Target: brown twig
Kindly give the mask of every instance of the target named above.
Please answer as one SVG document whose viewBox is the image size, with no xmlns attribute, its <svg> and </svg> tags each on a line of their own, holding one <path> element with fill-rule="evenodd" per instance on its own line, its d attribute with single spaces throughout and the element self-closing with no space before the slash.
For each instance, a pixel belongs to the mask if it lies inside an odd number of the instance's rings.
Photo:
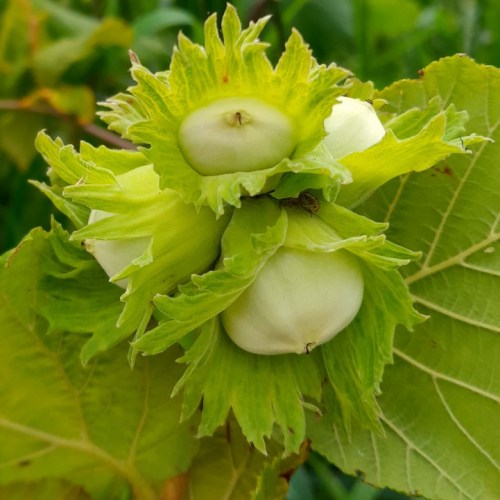
<svg viewBox="0 0 500 500">
<path fill-rule="evenodd" d="M 122 149 L 136 150 L 137 148 L 134 144 L 121 138 L 115 134 L 93 123 L 81 125 L 82 129 L 87 133 L 108 143 L 116 146 Z"/>
<path fill-rule="evenodd" d="M 29 112 L 50 115 L 59 117 L 64 120 L 77 125 L 88 134 L 93 136 L 109 144 L 121 149 L 134 150 L 138 148 L 133 144 L 121 138 L 112 132 L 107 130 L 92 123 L 82 124 L 71 115 L 62 113 L 47 105 L 33 105 L 27 106 L 16 100 L 0 100 L 0 110 L 12 110 Z"/>
</svg>

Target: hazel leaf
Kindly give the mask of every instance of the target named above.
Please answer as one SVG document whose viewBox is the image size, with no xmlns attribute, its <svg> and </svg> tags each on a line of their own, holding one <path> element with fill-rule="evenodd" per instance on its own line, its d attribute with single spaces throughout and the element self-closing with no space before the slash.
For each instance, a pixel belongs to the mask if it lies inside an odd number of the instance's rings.
<svg viewBox="0 0 500 500">
<path fill-rule="evenodd" d="M 440 96 L 442 108 L 453 102 L 458 113 L 466 111 L 469 117 L 465 135 L 473 131 L 495 140 L 472 147 L 470 155 L 454 155 L 437 165 L 434 169 L 417 174 L 413 173 L 388 183 L 358 209 L 376 220 L 390 222 L 388 234 L 397 244 L 422 249 L 424 258 L 401 269 L 418 309 L 431 317 L 411 332 L 397 330 L 394 342 L 394 365 L 386 368 L 378 402 L 383 413 L 381 420 L 385 438 L 354 426 L 349 441 L 340 434 L 338 424 L 333 427 L 327 413 L 319 419 L 308 418 L 308 432 L 313 447 L 349 474 L 361 469 L 369 483 L 435 499 L 467 498 L 473 500 L 488 500 L 495 497 L 500 488 L 500 435 L 498 431 L 500 389 L 499 352 L 500 317 L 498 308 L 500 235 L 499 231 L 500 179 L 498 168 L 500 153 L 500 73 L 498 69 L 477 64 L 466 56 L 458 55 L 433 63 L 427 67 L 421 80 L 399 82 L 376 95 L 388 101 L 388 111 L 405 113 L 435 96 Z"/>
<path fill-rule="evenodd" d="M 0 494 L 24 482 L 48 480 L 45 486 L 19 487 L 18 491 L 41 493 L 49 491 L 55 496 L 62 489 L 53 483 L 59 479 L 80 486 L 95 500 L 117 500 L 131 494 L 145 500 L 155 499 L 163 481 L 187 469 L 198 446 L 190 429 L 193 422 L 179 424 L 180 400 L 165 399 L 165 392 L 183 372 L 174 362 L 177 348 L 160 357 L 138 359 L 135 370 L 131 372 L 126 359 L 126 346 L 122 344 L 114 350 L 102 355 L 85 369 L 81 365 L 79 351 L 88 338 L 87 329 L 91 318 L 98 318 L 98 309 L 91 304 L 97 294 L 102 299 L 115 292 L 94 262 L 85 257 L 86 252 L 68 241 L 61 229 L 55 227 L 50 234 L 36 228 L 3 263 L 0 273 L 1 289 L 10 291 L 2 296 L 0 307 L 0 344 L 5 362 L 0 365 L 1 408 L 0 413 Z M 37 311 L 42 308 L 49 322 L 53 319 L 45 301 L 56 277 L 70 285 L 74 276 L 94 282 L 90 291 L 80 287 L 80 299 L 76 303 L 69 286 L 58 288 L 67 292 L 65 305 L 72 322 L 72 333 L 59 329 L 50 332 L 48 323 Z M 60 310 L 55 312 L 60 326 L 62 320 Z M 112 315 L 112 307 L 105 307 L 106 314 Z M 58 297 L 59 308 L 63 305 L 64 297 Z M 82 314 L 85 306 L 89 306 L 88 316 Z M 12 381 L 17 382 L 14 391 Z"/>
</svg>

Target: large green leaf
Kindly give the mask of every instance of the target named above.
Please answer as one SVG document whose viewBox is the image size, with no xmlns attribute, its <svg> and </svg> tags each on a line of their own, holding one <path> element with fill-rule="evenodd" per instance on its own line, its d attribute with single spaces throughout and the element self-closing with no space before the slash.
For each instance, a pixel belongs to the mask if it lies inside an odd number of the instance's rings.
<svg viewBox="0 0 500 500">
<path fill-rule="evenodd" d="M 395 364 L 386 369 L 379 403 L 384 413 L 382 420 L 386 438 L 361 430 L 353 431 L 350 443 L 339 428 L 330 426 L 328 418 L 309 419 L 308 430 L 314 447 L 347 472 L 363 471 L 368 482 L 381 486 L 388 486 L 434 499 L 470 499 L 493 500 L 500 490 L 500 306 L 500 169 L 500 72 L 495 68 L 478 65 L 466 57 L 456 56 L 429 65 L 422 80 L 399 82 L 377 95 L 389 102 L 387 112 L 403 112 L 415 106 L 424 107 L 431 97 L 441 95 L 444 106 L 454 103 L 458 111 L 467 110 L 470 119 L 466 130 L 491 137 L 498 142 L 473 145 L 473 155 L 453 156 L 428 172 L 408 175 L 387 185 L 373 196 L 360 210 L 381 221 L 390 221 L 389 237 L 400 244 L 424 252 L 424 259 L 405 268 L 404 275 L 420 311 L 430 315 L 430 319 L 410 333 L 402 330 L 397 333 L 394 346 Z"/>
<path fill-rule="evenodd" d="M 181 351 L 177 348 L 164 355 L 139 359 L 133 372 L 126 360 L 127 345 L 122 345 L 93 360 L 84 370 L 80 361 L 80 350 L 89 335 L 56 331 L 48 334 L 48 322 L 36 313 L 35 309 L 46 300 L 46 289 L 56 274 L 62 275 L 67 266 L 66 282 L 79 273 L 81 281 L 93 276 L 72 268 L 79 245 L 69 243 L 65 234 L 57 228 L 48 234 L 36 228 L 10 256 L 1 259 L 0 282 L 0 349 L 2 356 L 0 367 L 0 485 L 7 492 L 18 489 L 26 492 L 25 498 L 46 498 L 38 496 L 52 490 L 54 499 L 65 492 L 63 485 L 57 482 L 36 486 L 13 486 L 18 483 L 62 478 L 84 488 L 94 499 L 109 500 L 126 497 L 133 492 L 135 499 L 154 500 L 163 481 L 187 469 L 197 445 L 193 435 L 192 421 L 179 424 L 181 398 L 170 399 L 169 395 L 182 370 L 174 361 Z M 100 274 L 102 286 L 113 289 L 100 269 L 89 260 L 81 268 Z M 80 288 L 81 303 L 97 294 L 105 298 L 103 291 Z"/>
</svg>

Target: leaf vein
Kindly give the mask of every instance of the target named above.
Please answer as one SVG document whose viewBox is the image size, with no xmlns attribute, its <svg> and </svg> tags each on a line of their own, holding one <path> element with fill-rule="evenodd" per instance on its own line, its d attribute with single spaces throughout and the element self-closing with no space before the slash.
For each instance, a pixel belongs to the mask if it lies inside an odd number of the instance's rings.
<svg viewBox="0 0 500 500">
<path fill-rule="evenodd" d="M 465 173 L 461 179 L 451 199 L 438 227 L 424 262 L 423 268 L 427 268 L 433 255 L 442 233 L 445 225 L 465 184 L 470 174 L 474 168 L 488 142 L 483 142 L 471 162 Z M 500 124 L 500 119 L 489 132 L 492 134 Z"/>
<path fill-rule="evenodd" d="M 496 270 L 490 269 L 475 265 L 467 263 L 468 262 L 463 262 L 462 261 L 461 266 L 468 269 L 486 274 L 500 277 L 500 270 Z"/>
<path fill-rule="evenodd" d="M 441 391 L 437 382 L 437 378 L 433 377 L 433 382 L 435 386 L 438 395 L 444 407 L 449 415 L 451 419 L 454 423 L 464 435 L 477 449 L 480 453 L 484 455 L 497 470 L 500 471 L 500 466 L 493 458 L 467 431 L 452 412 Z"/>
<path fill-rule="evenodd" d="M 498 327 L 469 318 L 466 317 L 435 304 L 422 298 L 412 294 L 412 298 L 417 302 L 433 310 L 449 317 L 477 327 L 486 329 L 495 332 L 500 333 L 500 327 Z"/>
<path fill-rule="evenodd" d="M 371 440 L 374 453 L 375 463 L 376 476 L 377 480 L 377 484 L 381 484 L 380 475 L 380 460 L 377 446 L 376 442 L 376 438 L 374 434 L 375 433 L 371 433 Z"/>
<path fill-rule="evenodd" d="M 398 429 L 396 425 L 391 421 L 384 416 L 381 416 L 381 420 L 389 427 L 404 441 L 406 445 L 410 447 L 418 453 L 427 461 L 441 474 L 453 484 L 461 494 L 464 494 L 468 499 L 474 500 L 474 498 L 462 489 L 461 485 L 452 478 L 431 458 L 424 452 L 414 445 L 402 431 Z"/>
<path fill-rule="evenodd" d="M 10 460 L 6 462 L 0 463 L 0 469 L 4 469 L 13 466 L 17 466 L 21 462 L 38 458 L 50 453 L 51 451 L 55 450 L 59 447 L 54 444 L 50 444 L 50 445 L 42 449 L 32 453 L 23 456 L 13 460 Z"/>
<path fill-rule="evenodd" d="M 346 458 L 339 436 L 338 431 L 336 426 L 333 426 L 335 437 L 339 450 L 341 456 L 344 464 L 344 470 L 347 470 L 347 462 Z"/>
<path fill-rule="evenodd" d="M 405 459 L 406 467 L 406 473 L 408 486 L 408 490 L 411 495 L 413 488 L 411 476 L 411 453 L 412 447 L 408 444 L 410 443 L 405 443 L 407 444 L 406 449 Z"/>
<path fill-rule="evenodd" d="M 453 383 L 466 389 L 498 402 L 500 405 L 500 396 L 495 395 L 487 392 L 477 387 L 471 385 L 461 380 L 452 377 L 442 373 L 436 371 L 420 363 L 395 347 L 392 352 L 405 361 L 413 365 L 417 368 L 429 374 L 434 378 L 441 379 Z"/>
<path fill-rule="evenodd" d="M 144 405 L 142 415 L 133 440 L 130 448 L 129 455 L 127 459 L 127 463 L 133 464 L 135 459 L 137 446 L 141 433 L 143 429 L 149 413 L 149 403 L 150 395 L 151 381 L 149 373 L 149 362 L 148 358 L 146 358 L 144 374 L 146 388 L 144 398 Z"/>
<path fill-rule="evenodd" d="M 388 208 L 388 210 L 384 220 L 385 223 L 389 222 L 390 219 L 394 210 L 395 209 L 404 189 L 405 186 L 410 176 L 410 172 L 400 177 L 400 184 L 394 198 Z"/>
</svg>

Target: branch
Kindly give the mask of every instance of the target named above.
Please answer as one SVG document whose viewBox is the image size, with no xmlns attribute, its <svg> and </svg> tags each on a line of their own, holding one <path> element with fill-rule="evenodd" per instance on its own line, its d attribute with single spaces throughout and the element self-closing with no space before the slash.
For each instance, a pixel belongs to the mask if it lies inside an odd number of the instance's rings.
<svg viewBox="0 0 500 500">
<path fill-rule="evenodd" d="M 0 110 L 11 110 L 37 113 L 59 117 L 65 121 L 70 122 L 78 126 L 88 134 L 93 136 L 109 144 L 117 147 L 121 149 L 134 150 L 138 148 L 135 145 L 128 141 L 123 139 L 114 133 L 92 123 L 84 124 L 78 122 L 73 115 L 62 113 L 50 106 L 46 105 L 31 105 L 29 106 L 23 105 L 21 101 L 13 100 L 0 100 Z"/>
<path fill-rule="evenodd" d="M 122 149 L 135 150 L 138 148 L 134 144 L 128 141 L 123 139 L 114 133 L 107 130 L 93 123 L 88 123 L 90 124 L 81 125 L 82 128 L 86 133 Z"/>
</svg>

